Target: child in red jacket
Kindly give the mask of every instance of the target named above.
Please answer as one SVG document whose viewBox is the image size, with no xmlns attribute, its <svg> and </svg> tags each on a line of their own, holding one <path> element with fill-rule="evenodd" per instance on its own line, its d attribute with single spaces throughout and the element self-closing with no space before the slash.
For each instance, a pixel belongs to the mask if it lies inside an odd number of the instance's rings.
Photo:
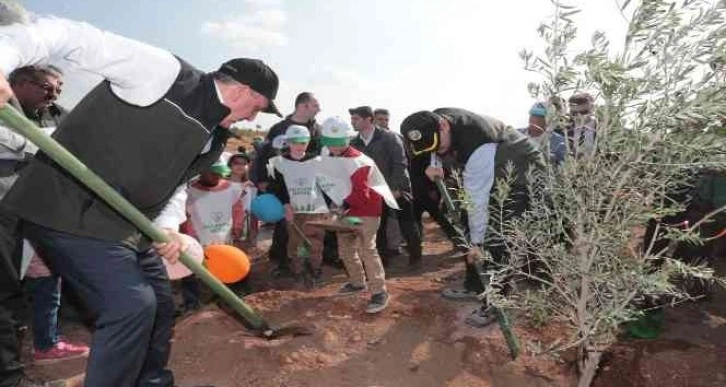
<svg viewBox="0 0 726 387">
<path fill-rule="evenodd" d="M 385 272 L 376 248 L 376 234 L 379 226 L 384 197 L 393 201 L 391 193 L 373 161 L 354 148 L 349 146 L 350 137 L 355 134 L 350 124 L 339 117 L 332 117 L 323 122 L 321 142 L 329 151 L 329 155 L 323 155 L 321 175 L 348 175 L 350 180 L 339 179 L 337 183 L 323 184 L 323 188 L 331 198 L 342 198 L 342 208 L 346 211 L 348 216 L 355 216 L 362 220 L 359 233 L 337 233 L 340 256 L 350 276 L 350 281 L 339 290 L 339 294 L 353 294 L 366 290 L 366 277 L 372 296 L 366 309 L 366 313 L 377 313 L 386 308 L 390 297 L 385 286 Z M 335 192 L 328 192 L 329 186 L 336 186 Z"/>
</svg>

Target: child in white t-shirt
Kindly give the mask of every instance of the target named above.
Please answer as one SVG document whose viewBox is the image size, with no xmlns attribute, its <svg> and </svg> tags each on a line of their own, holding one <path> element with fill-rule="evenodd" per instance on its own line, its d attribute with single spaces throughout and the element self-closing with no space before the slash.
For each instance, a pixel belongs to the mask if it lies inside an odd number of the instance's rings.
<svg viewBox="0 0 726 387">
<path fill-rule="evenodd" d="M 187 220 L 181 227 L 182 232 L 195 238 L 204 247 L 216 244 L 227 244 L 232 245 L 240 236 L 243 228 L 244 218 L 244 211 L 242 201 L 242 188 L 225 179 L 229 174 L 230 170 L 225 163 L 218 162 L 202 173 L 196 181 L 192 182 L 187 191 Z M 197 309 L 201 306 L 199 298 L 199 283 L 196 277 L 190 276 L 181 280 L 185 311 Z"/>
</svg>

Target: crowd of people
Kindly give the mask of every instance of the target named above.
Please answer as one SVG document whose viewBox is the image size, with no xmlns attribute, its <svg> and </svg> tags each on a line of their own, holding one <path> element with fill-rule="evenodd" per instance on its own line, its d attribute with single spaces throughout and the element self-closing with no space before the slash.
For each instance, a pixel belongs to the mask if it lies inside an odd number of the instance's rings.
<svg viewBox="0 0 726 387">
<path fill-rule="evenodd" d="M 85 386 L 173 386 L 174 378 L 167 366 L 176 311 L 171 286 L 162 260 L 175 263 L 184 247 L 180 232 L 194 237 L 201 245 L 228 244 L 247 249 L 256 244 L 260 223 L 249 209 L 256 195 L 274 194 L 284 206 L 284 219 L 275 223 L 269 255 L 275 263 L 274 277 L 295 279 L 314 289 L 325 282 L 324 263 L 344 268 L 350 279 L 337 290 L 340 295 L 370 293 L 366 313 L 381 313 L 389 303 L 385 267 L 405 255 L 412 271 L 421 268 L 423 253 L 423 213 L 427 212 L 452 242 L 452 252 L 467 261 L 464 287 L 445 289 L 442 296 L 452 299 L 475 299 L 484 289 L 480 276 L 483 249 L 497 262 L 508 259 L 502 242 L 486 232 L 492 223 L 507 220 L 488 216 L 489 201 L 510 164 L 515 166 L 508 217 L 516 217 L 527 209 L 528 171 L 594 150 L 596 126 L 592 96 L 578 93 L 567 101 L 537 102 L 529 111 L 529 126 L 518 130 L 498 120 L 462 109 L 444 108 L 413 113 L 402 121 L 399 133 L 388 128 L 390 111 L 363 105 L 349 109 L 346 117 L 331 117 L 317 123 L 321 103 L 313 92 L 301 92 L 294 101 L 294 111 L 269 129 L 265 138 L 253 141 L 254 149 L 223 155 L 234 122 L 254 119 L 259 112 L 281 115 L 274 102 L 279 82 L 276 73 L 262 61 L 242 57 L 225 62 L 214 72 L 206 73 L 163 50 L 62 18 L 31 18 L 19 11 L 16 20 L 0 28 L 0 108 L 9 104 L 44 129 L 166 232 L 171 242 L 154 243 L 22 136 L 0 125 L 0 265 L 0 386 L 43 386 L 25 377 L 20 357 L 21 331 L 32 320 L 35 362 L 45 362 L 88 356 Z M 63 75 L 57 66 L 69 65 L 101 75 L 104 79 L 70 113 L 55 103 L 63 87 Z M 64 340 L 57 329 L 60 301 L 82 321 L 91 321 L 95 330 L 91 348 Z M 470 206 L 454 214 L 444 210 L 438 183 L 467 192 Z M 200 284 L 193 276 L 181 280 L 184 312 L 200 308 Z M 355 232 L 334 232 L 311 225 L 337 217 L 356 218 Z M 486 304 L 467 317 L 467 323 L 482 327 L 493 320 Z M 563 116 L 569 103 L 571 123 L 548 123 L 547 117 Z M 32 300 L 32 318 L 25 315 L 28 289 Z M 23 258 L 23 239 L 34 251 Z"/>
</svg>

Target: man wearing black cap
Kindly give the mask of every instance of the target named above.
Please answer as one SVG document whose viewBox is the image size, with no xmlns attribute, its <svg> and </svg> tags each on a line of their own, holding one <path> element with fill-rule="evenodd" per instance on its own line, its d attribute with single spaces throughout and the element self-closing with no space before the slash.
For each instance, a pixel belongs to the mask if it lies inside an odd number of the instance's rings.
<svg viewBox="0 0 726 387">
<path fill-rule="evenodd" d="M 355 108 L 349 109 L 352 125 L 359 135 L 351 141 L 351 145 L 375 161 L 398 203 L 400 210 L 397 211 L 385 205 L 376 240 L 377 247 L 382 260 L 386 263 L 391 257 L 386 255 L 387 238 L 386 231 L 388 214 L 392 211 L 396 211 L 401 231 L 406 241 L 409 254 L 409 265 L 417 266 L 421 263 L 422 251 L 422 244 L 420 231 L 415 222 L 413 211 L 413 199 L 411 193 L 411 185 L 407 169 L 407 161 L 401 138 L 398 134 L 376 127 L 373 123 L 373 109 L 367 105 Z"/>
<path fill-rule="evenodd" d="M 532 168 L 544 168 L 544 160 L 536 145 L 513 128 L 495 119 L 456 108 L 442 108 L 431 111 L 420 111 L 409 116 L 401 123 L 401 132 L 413 157 L 430 157 L 433 152 L 439 155 L 452 155 L 463 171 L 463 187 L 469 199 L 468 222 L 470 241 L 473 245 L 468 253 L 465 287 L 463 292 L 449 291 L 449 296 L 461 295 L 463 299 L 484 291 L 476 264 L 482 259 L 482 248 L 486 247 L 495 262 L 505 262 L 507 258 L 506 248 L 495 232 L 487 232 L 487 226 L 496 229 L 507 219 L 489 218 L 490 193 L 495 186 L 494 182 L 507 176 L 507 165 L 514 165 L 514 172 L 505 217 L 519 216 L 527 207 L 527 172 Z M 483 325 L 491 321 L 486 306 L 472 314 L 466 321 L 475 325 Z M 424 172 L 431 180 L 444 177 L 443 168 L 429 166 Z"/>
<path fill-rule="evenodd" d="M 273 70 L 257 59 L 235 59 L 225 63 L 214 73 L 204 73 L 164 50 L 97 29 L 90 25 L 52 17 L 38 17 L 27 23 L 0 27 L 0 108 L 4 106 L 13 93 L 3 76 L 18 67 L 36 63 L 68 65 L 100 75 L 105 79 L 84 98 L 58 127 L 52 136 L 170 235 L 170 242 L 154 245 L 131 224 L 53 162 L 41 151 L 2 201 L 2 208 L 25 220 L 25 236 L 63 279 L 72 285 L 92 312 L 98 316 L 85 379 L 85 386 L 173 386 L 174 380 L 171 371 L 167 370 L 174 315 L 170 284 L 161 258 L 176 262 L 183 245 L 176 231 L 185 218 L 185 183 L 219 158 L 229 135 L 227 128 L 239 120 L 252 119 L 261 111 L 279 114 L 273 102 L 278 88 L 278 79 Z"/>
</svg>

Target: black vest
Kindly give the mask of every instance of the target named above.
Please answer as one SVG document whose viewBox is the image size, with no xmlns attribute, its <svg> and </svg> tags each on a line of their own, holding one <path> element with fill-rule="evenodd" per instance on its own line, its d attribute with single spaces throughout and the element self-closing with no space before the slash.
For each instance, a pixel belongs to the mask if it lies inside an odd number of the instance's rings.
<svg viewBox="0 0 726 387">
<path fill-rule="evenodd" d="M 102 82 L 83 98 L 57 129 L 53 137 L 148 217 L 153 220 L 166 205 L 178 186 L 185 183 L 219 158 L 229 133 L 217 126 L 230 110 L 220 103 L 211 76 L 195 69 L 180 60 L 182 67 L 171 89 L 159 100 L 146 108 L 128 104 L 113 93 L 108 81 Z M 112 241 L 125 242 L 135 248 L 143 249 L 148 246 L 148 239 L 142 238 L 134 226 L 51 160 L 42 151 L 36 157 L 2 202 L 3 207 L 24 219 L 52 229 L 72 234 Z M 213 146 L 207 153 L 199 154 L 211 137 Z"/>
<path fill-rule="evenodd" d="M 536 144 L 515 129 L 494 118 L 480 115 L 463 109 L 453 108 L 441 108 L 433 111 L 442 116 L 451 124 L 451 149 L 459 166 L 464 168 L 472 153 L 482 145 L 488 143 L 498 143 L 495 158 L 495 179 L 506 177 L 506 165 L 512 163 L 515 168 L 514 185 L 521 187 L 527 187 L 526 173 L 531 166 L 542 170 L 545 165 L 544 159 Z"/>
</svg>

